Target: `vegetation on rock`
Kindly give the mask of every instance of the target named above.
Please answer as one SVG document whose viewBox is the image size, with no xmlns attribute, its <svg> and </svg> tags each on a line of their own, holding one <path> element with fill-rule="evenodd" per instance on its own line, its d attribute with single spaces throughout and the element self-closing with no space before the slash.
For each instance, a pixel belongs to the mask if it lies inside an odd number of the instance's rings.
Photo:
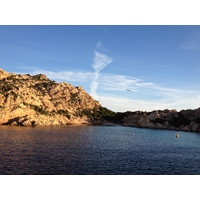
<svg viewBox="0 0 200 200">
<path fill-rule="evenodd" d="M 28 74 L 12 74 L 4 71 L 0 68 L 0 124 L 22 125 L 26 126 L 39 125 L 51 125 L 74 124 L 87 124 L 92 123 L 92 113 L 93 109 L 99 109 L 101 106 L 99 102 L 95 100 L 81 87 L 75 87 L 70 84 L 64 82 L 62 83 L 57 83 L 54 81 L 48 79 L 45 74 L 40 74 L 32 76 Z M 87 112 L 86 114 L 86 110 L 91 111 L 91 118 Z"/>
<path fill-rule="evenodd" d="M 93 99 L 81 86 L 75 87 L 70 84 L 64 82 L 60 83 L 50 80 L 44 74 L 40 74 L 32 76 L 29 74 L 15 74 L 6 72 L 0 69 L 0 124 L 7 125 L 29 126 L 52 125 L 84 124 L 101 124 L 107 121 L 124 125 L 125 126 L 130 126 L 146 128 L 172 129 L 174 130 L 191 131 L 200 132 L 200 108 L 195 110 L 183 110 L 179 112 L 175 110 L 157 110 L 150 112 L 137 111 L 133 112 L 128 111 L 123 113 L 121 112 L 114 112 L 106 108 L 101 106 L 99 102 Z"/>
</svg>

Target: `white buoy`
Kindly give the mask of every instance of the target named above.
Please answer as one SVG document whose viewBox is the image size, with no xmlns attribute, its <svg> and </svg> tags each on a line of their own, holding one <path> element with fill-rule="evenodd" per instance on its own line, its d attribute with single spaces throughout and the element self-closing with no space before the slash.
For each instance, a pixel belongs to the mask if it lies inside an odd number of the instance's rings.
<svg viewBox="0 0 200 200">
<path fill-rule="evenodd" d="M 176 138 L 179 138 L 179 136 L 180 135 L 176 134 Z"/>
</svg>

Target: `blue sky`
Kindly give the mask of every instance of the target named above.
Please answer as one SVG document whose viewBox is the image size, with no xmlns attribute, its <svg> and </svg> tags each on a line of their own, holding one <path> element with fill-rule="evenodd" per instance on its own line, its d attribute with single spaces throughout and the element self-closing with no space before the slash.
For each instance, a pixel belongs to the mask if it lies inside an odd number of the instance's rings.
<svg viewBox="0 0 200 200">
<path fill-rule="evenodd" d="M 200 26 L 145 26 L 127 25 L 119 26 L 104 26 L 100 25 L 96 26 L 59 26 L 0 26 L 0 68 L 10 72 L 35 74 L 40 73 L 44 73 L 51 79 L 60 82 L 68 82 L 75 86 L 81 86 L 104 106 L 115 111 L 133 111 L 138 110 L 151 111 L 157 109 L 190 109 L 199 108 L 200 102 Z"/>
</svg>

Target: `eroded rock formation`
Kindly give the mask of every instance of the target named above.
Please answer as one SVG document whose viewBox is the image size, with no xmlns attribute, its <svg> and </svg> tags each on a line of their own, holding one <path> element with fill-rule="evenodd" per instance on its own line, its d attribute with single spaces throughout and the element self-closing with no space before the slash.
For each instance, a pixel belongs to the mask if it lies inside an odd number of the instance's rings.
<svg viewBox="0 0 200 200">
<path fill-rule="evenodd" d="M 26 74 L 19 74 L 9 73 L 4 71 L 0 68 L 0 124 L 3 125 L 37 126 L 40 125 L 55 125 L 78 124 L 91 124 L 91 117 L 88 117 L 88 114 L 92 114 L 94 109 L 102 108 L 101 107 L 100 103 L 92 98 L 81 86 L 75 87 L 70 84 L 64 82 L 60 83 L 57 83 L 48 79 L 44 74 L 40 74 L 33 76 Z"/>
<path fill-rule="evenodd" d="M 189 110 L 180 110 L 182 111 L 178 112 L 175 110 L 158 110 L 151 112 L 145 112 L 139 111 L 130 113 L 123 119 L 122 124 L 126 126 L 140 127 L 145 128 L 150 128 L 167 129 L 183 131 L 185 131 L 200 132 L 200 108 L 193 110 L 187 109 Z"/>
</svg>

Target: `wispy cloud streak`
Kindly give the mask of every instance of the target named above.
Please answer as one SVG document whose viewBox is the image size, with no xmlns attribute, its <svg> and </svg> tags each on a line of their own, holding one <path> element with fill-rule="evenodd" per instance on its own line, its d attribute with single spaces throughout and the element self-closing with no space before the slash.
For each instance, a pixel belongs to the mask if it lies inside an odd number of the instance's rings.
<svg viewBox="0 0 200 200">
<path fill-rule="evenodd" d="M 120 91 L 124 91 L 124 90 L 128 89 L 136 91 L 137 89 L 142 88 L 153 87 L 154 83 L 149 82 L 145 82 L 144 80 L 137 78 L 123 75 L 109 74 L 100 74 L 101 82 L 99 85 L 106 90 Z"/>
<path fill-rule="evenodd" d="M 100 50 L 102 50 L 102 46 L 103 46 L 101 42 L 100 41 L 96 44 L 96 48 Z"/>
<path fill-rule="evenodd" d="M 92 66 L 95 71 L 94 78 L 91 84 L 91 95 L 95 98 L 97 99 L 98 97 L 98 95 L 96 91 L 98 87 L 98 79 L 100 74 L 99 72 L 112 62 L 112 59 L 106 55 L 104 54 L 98 53 L 100 52 L 95 51 L 95 54 L 93 66 Z"/>
<path fill-rule="evenodd" d="M 87 88 L 90 90 L 91 94 L 94 98 L 98 98 L 102 105 L 111 109 L 119 111 L 134 110 L 143 110 L 164 109 L 179 109 L 195 108 L 199 107 L 200 96 L 200 92 L 193 88 L 189 89 L 179 88 L 172 88 L 162 85 L 156 84 L 152 82 L 148 82 L 142 79 L 134 77 L 122 75 L 101 73 L 99 72 L 112 62 L 112 59 L 105 55 L 95 52 L 95 56 L 93 66 L 94 72 L 87 72 L 65 71 L 58 72 L 48 71 L 40 69 L 33 69 L 32 75 L 41 73 L 46 74 L 48 78 L 58 81 L 62 81 L 78 83 L 80 85 L 91 86 Z M 130 89 L 134 93 L 128 93 L 125 89 Z M 96 93 L 97 89 L 99 89 L 99 94 Z"/>
<path fill-rule="evenodd" d="M 39 74 L 41 73 L 47 75 L 48 78 L 55 80 L 61 81 L 78 82 L 87 82 L 91 80 L 92 80 L 93 74 L 92 72 L 80 72 L 68 71 L 64 71 L 56 72 L 45 70 L 34 70 L 32 74 Z"/>
</svg>

